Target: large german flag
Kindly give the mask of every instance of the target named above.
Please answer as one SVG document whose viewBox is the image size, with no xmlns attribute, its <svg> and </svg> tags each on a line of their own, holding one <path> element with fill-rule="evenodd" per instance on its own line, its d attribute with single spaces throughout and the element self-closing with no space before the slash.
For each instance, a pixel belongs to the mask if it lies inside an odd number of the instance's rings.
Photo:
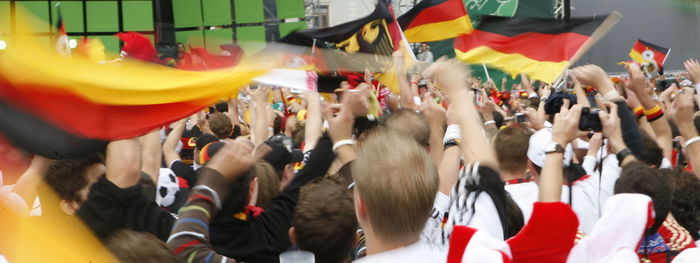
<svg viewBox="0 0 700 263">
<path fill-rule="evenodd" d="M 497 68 L 514 76 L 520 73 L 526 73 L 530 78 L 550 83 L 554 82 L 557 77 L 568 65 L 570 60 L 590 37 L 606 18 L 605 16 L 593 18 L 572 18 L 568 20 L 561 20 L 538 18 L 510 18 L 487 16 L 471 34 L 461 36 L 455 40 L 455 51 L 458 58 L 466 63 L 477 64 L 483 63 L 492 67 Z"/>
<path fill-rule="evenodd" d="M 405 36 L 409 42 L 431 42 L 454 38 L 472 31 L 471 21 L 462 0 L 424 0 L 397 19 L 404 32 Z"/>
<path fill-rule="evenodd" d="M 244 64 L 214 72 L 198 72 L 179 70 L 155 64 L 128 59 L 118 63 L 99 64 L 89 59 L 78 56 L 67 58 L 40 46 L 31 35 L 18 33 L 7 50 L 0 54 L 0 135 L 17 147 L 51 158 L 63 158 L 72 157 L 100 150 L 110 140 L 135 137 L 166 124 L 190 115 L 223 98 L 230 96 L 238 88 L 248 84 L 252 79 L 267 72 L 272 65 Z M 26 32 L 27 26 L 18 18 L 17 32 Z"/>
<path fill-rule="evenodd" d="M 638 39 L 634 44 L 629 54 L 630 57 L 641 64 L 651 60 L 655 61 L 658 66 L 662 67 L 667 57 L 670 52 L 670 48 L 665 48 L 643 40 Z"/>
</svg>

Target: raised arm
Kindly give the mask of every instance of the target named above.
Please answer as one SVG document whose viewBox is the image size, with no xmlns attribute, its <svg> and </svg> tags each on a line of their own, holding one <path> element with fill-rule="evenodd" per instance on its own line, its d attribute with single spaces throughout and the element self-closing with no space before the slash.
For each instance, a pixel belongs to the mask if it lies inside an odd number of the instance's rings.
<svg viewBox="0 0 700 263">
<path fill-rule="evenodd" d="M 156 185 L 158 181 L 159 171 L 161 166 L 162 156 L 162 148 L 160 142 L 160 129 L 156 129 L 140 138 L 142 147 L 141 156 L 142 163 L 141 170 L 149 176 Z"/>
<path fill-rule="evenodd" d="M 261 85 L 255 90 L 250 92 L 253 98 L 253 102 L 252 113 L 253 118 L 251 118 L 252 124 L 252 134 L 253 142 L 256 146 L 261 144 L 268 138 L 269 132 L 268 128 L 267 105 L 267 100 L 269 92 L 269 87 L 265 85 Z"/>
<path fill-rule="evenodd" d="M 307 114 L 305 126 L 305 131 L 304 144 L 303 153 L 313 149 L 316 145 L 318 140 L 321 136 L 322 130 L 322 124 L 323 122 L 322 117 L 320 97 L 317 91 L 307 91 L 305 94 L 307 102 Z"/>
<path fill-rule="evenodd" d="M 545 161 L 538 186 L 539 190 L 538 202 L 559 202 L 561 197 L 561 186 L 563 183 L 563 171 L 564 147 L 571 141 L 577 137 L 578 133 L 578 124 L 581 114 L 582 106 L 577 104 L 570 109 L 561 106 L 560 113 L 556 114 L 552 130 L 552 143 L 558 144 L 557 148 L 561 151 L 547 153 Z"/>
<path fill-rule="evenodd" d="M 685 154 L 691 165 L 694 173 L 700 179 L 700 146 L 698 132 L 694 125 L 693 118 L 695 102 L 694 101 L 694 93 L 690 90 L 686 89 L 679 92 L 671 106 L 671 112 L 670 114 L 679 131 L 686 142 L 684 146 L 685 150 Z"/>
<path fill-rule="evenodd" d="M 174 129 L 169 133 L 162 147 L 163 154 L 167 165 L 171 165 L 174 161 L 182 159 L 176 150 L 177 145 L 181 138 L 184 131 L 187 120 L 187 117 L 177 122 Z"/>
<path fill-rule="evenodd" d="M 436 103 L 430 98 L 424 101 L 421 105 L 421 111 L 428 121 L 430 128 L 430 136 L 429 141 L 430 151 L 430 155 L 433 160 L 433 163 L 438 164 L 441 162 L 443 151 L 443 137 L 445 132 L 446 120 L 446 112 L 444 108 Z"/>
<path fill-rule="evenodd" d="M 404 67 L 404 57 L 401 49 L 398 51 L 394 52 L 393 56 L 394 60 L 393 65 L 396 71 L 396 75 L 400 88 L 399 92 L 401 108 L 408 109 L 417 110 L 418 106 L 414 100 L 415 95 L 413 89 L 409 83 Z"/>
<path fill-rule="evenodd" d="M 127 188 L 136 185 L 140 179 L 141 155 L 139 141 L 136 139 L 124 139 L 122 140 L 112 141 L 107 145 L 106 156 L 106 175 L 107 179 L 120 188 Z"/>
<path fill-rule="evenodd" d="M 234 97 L 229 98 L 228 103 L 228 114 L 232 124 L 234 127 L 238 125 L 239 125 L 240 121 L 239 119 L 238 102 L 238 98 L 234 96 Z"/>
</svg>

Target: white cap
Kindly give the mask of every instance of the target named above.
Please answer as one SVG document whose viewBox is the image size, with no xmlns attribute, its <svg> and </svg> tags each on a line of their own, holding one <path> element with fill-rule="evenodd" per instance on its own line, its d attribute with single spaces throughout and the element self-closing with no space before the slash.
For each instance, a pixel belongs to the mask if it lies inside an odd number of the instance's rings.
<svg viewBox="0 0 700 263">
<path fill-rule="evenodd" d="M 527 155 L 529 160 L 534 164 L 540 167 L 543 167 L 546 156 L 545 150 L 547 145 L 552 141 L 551 129 L 547 128 L 543 128 L 530 136 L 529 145 Z M 567 144 L 565 148 L 564 158 L 563 162 L 564 166 L 569 166 L 572 158 L 573 152 L 573 148 L 571 144 Z"/>
</svg>

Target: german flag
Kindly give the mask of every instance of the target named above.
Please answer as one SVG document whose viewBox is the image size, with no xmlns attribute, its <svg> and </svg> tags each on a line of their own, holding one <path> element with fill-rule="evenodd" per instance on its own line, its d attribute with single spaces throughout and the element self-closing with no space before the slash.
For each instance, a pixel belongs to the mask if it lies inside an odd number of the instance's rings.
<svg viewBox="0 0 700 263">
<path fill-rule="evenodd" d="M 455 50 L 457 58 L 467 63 L 476 64 L 482 63 L 501 70 L 510 74 L 514 77 L 520 73 L 526 73 L 530 78 L 549 83 L 553 83 L 560 73 L 569 65 L 569 61 L 604 21 L 606 16 L 591 18 L 572 18 L 568 20 L 560 20 L 540 18 L 510 18 L 486 16 L 471 34 L 461 36 L 455 40 Z"/>
<path fill-rule="evenodd" d="M 438 41 L 455 38 L 461 35 L 469 33 L 473 30 L 469 16 L 462 0 L 423 0 L 399 18 L 398 21 L 406 37 L 409 42 L 429 42 Z"/>
<path fill-rule="evenodd" d="M 640 63 L 641 64 L 651 60 L 655 61 L 658 66 L 662 67 L 667 57 L 670 52 L 670 48 L 662 47 L 640 39 L 638 39 L 634 44 L 629 54 L 630 58 Z"/>
<path fill-rule="evenodd" d="M 40 46 L 30 34 L 17 33 L 12 47 L 4 52 L 0 61 L 0 135 L 16 147 L 51 158 L 69 158 L 101 150 L 109 140 L 135 137 L 192 114 L 235 92 L 237 88 L 247 85 L 252 79 L 266 73 L 272 65 L 243 65 L 218 71 L 204 72 L 185 71 L 132 59 L 127 59 L 117 63 L 97 63 L 81 56 L 63 57 Z M 18 19 L 17 32 L 28 32 L 22 21 Z"/>
</svg>

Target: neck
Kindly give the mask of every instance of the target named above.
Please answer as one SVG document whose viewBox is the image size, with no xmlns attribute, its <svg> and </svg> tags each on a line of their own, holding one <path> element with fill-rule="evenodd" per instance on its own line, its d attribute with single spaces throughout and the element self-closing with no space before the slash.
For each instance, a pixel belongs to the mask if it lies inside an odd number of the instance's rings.
<svg viewBox="0 0 700 263">
<path fill-rule="evenodd" d="M 517 179 L 525 179 L 525 171 L 517 172 L 516 172 L 501 170 L 500 173 L 501 178 L 505 181 Z"/>
<path fill-rule="evenodd" d="M 413 240 L 408 240 L 400 242 L 389 242 L 381 240 L 375 235 L 369 231 L 365 231 L 365 235 L 367 248 L 367 255 L 372 255 L 392 250 L 407 246 L 412 244 L 418 241 L 418 237 Z"/>
</svg>

